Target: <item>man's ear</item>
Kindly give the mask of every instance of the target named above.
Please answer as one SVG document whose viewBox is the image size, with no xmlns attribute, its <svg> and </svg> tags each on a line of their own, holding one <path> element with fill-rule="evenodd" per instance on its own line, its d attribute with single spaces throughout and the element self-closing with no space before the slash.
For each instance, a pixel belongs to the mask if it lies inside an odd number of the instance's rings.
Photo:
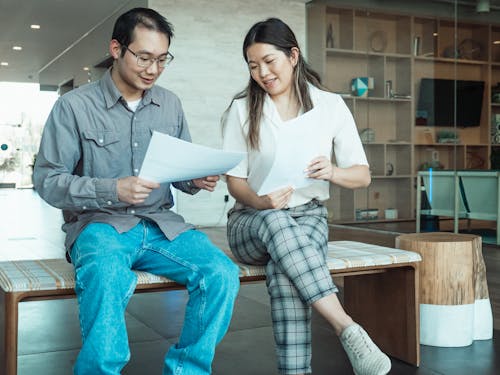
<svg viewBox="0 0 500 375">
<path fill-rule="evenodd" d="M 115 60 L 117 59 L 121 56 L 122 44 L 117 41 L 116 39 L 112 39 L 110 42 L 109 47 L 109 51 L 111 55 Z"/>
</svg>

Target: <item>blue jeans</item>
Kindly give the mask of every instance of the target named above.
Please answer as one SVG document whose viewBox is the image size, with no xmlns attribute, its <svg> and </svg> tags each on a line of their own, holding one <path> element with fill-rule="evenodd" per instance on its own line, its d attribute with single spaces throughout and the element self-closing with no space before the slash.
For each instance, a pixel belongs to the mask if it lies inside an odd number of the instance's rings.
<svg viewBox="0 0 500 375">
<path fill-rule="evenodd" d="M 193 375 L 210 374 L 215 348 L 226 332 L 229 325 L 235 299 L 239 288 L 238 267 L 220 250 L 213 245 L 205 234 L 195 230 L 188 230 L 170 242 L 155 224 L 144 220 L 127 232 L 120 234 L 110 224 L 92 223 L 83 230 L 72 247 L 71 256 L 76 275 L 76 292 L 79 304 L 81 333 L 83 344 L 74 367 L 74 375 L 117 375 L 129 360 L 130 356 L 125 320 L 125 312 L 128 302 L 134 291 L 137 280 L 132 269 L 145 271 L 170 278 L 186 286 L 189 293 L 189 300 L 186 307 L 184 324 L 178 343 L 170 348 L 165 358 L 163 375 Z"/>
</svg>

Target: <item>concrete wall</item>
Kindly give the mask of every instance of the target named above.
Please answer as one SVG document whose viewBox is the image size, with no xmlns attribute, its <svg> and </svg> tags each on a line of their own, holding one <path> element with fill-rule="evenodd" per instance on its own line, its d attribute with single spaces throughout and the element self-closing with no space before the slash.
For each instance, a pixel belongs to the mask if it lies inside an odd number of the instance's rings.
<svg viewBox="0 0 500 375">
<path fill-rule="evenodd" d="M 162 14 L 174 25 L 175 35 L 170 50 L 175 56 L 173 63 L 166 68 L 159 80 L 159 84 L 175 92 L 181 98 L 189 125 L 193 142 L 216 148 L 221 148 L 221 138 L 220 117 L 229 104 L 233 96 L 245 87 L 249 76 L 241 51 L 244 36 L 250 27 L 256 22 L 272 16 L 281 18 L 290 25 L 295 32 L 301 46 L 305 45 L 305 1 L 291 0 L 254 0 L 249 2 L 229 0 L 149 0 L 149 6 Z M 214 193 L 203 191 L 192 197 L 182 193 L 177 194 L 177 210 L 189 221 L 198 225 L 223 225 L 226 221 L 226 212 L 234 203 L 232 197 L 228 203 L 224 203 L 224 196 L 228 194 L 225 183 L 221 182 Z"/>
</svg>

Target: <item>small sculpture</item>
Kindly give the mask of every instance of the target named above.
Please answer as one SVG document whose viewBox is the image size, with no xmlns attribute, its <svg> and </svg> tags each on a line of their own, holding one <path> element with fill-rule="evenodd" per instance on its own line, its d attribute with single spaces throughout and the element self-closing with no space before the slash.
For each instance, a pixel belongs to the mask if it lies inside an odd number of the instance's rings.
<svg viewBox="0 0 500 375">
<path fill-rule="evenodd" d="M 330 23 L 328 27 L 326 39 L 326 47 L 329 48 L 334 48 L 334 44 L 333 27 L 331 23 Z"/>
</svg>

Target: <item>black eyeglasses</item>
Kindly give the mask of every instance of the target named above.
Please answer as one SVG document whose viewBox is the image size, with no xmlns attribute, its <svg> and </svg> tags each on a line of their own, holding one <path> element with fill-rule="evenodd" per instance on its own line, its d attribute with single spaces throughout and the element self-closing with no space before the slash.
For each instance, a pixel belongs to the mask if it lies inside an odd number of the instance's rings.
<svg viewBox="0 0 500 375">
<path fill-rule="evenodd" d="M 137 58 L 137 66 L 146 68 L 150 67 L 154 62 L 157 62 L 159 67 L 163 68 L 171 62 L 175 57 L 169 52 L 165 55 L 155 58 L 150 57 L 150 55 L 146 54 L 138 54 L 133 51 L 127 46 L 122 44 L 124 48 Z"/>
</svg>

